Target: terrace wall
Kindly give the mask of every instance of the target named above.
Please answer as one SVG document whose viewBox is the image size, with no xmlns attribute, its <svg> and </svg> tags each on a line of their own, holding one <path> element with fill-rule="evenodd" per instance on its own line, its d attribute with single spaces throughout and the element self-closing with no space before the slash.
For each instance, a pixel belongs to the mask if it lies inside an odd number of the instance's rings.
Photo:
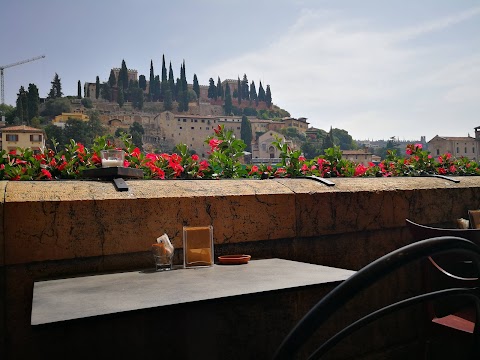
<svg viewBox="0 0 480 360">
<path fill-rule="evenodd" d="M 450 224 L 455 218 L 466 217 L 468 209 L 480 209 L 480 177 L 459 177 L 460 183 L 427 177 L 409 178 L 333 179 L 336 185 L 331 188 L 309 179 L 168 181 L 128 180 L 129 192 L 117 192 L 112 183 L 95 181 L 0 182 L 4 196 L 0 205 L 0 335 L 0 358 L 26 358 L 32 355 L 32 331 L 30 320 L 33 282 L 38 280 L 153 267 L 149 248 L 158 236 L 168 233 L 176 249 L 181 249 L 182 225 L 214 225 L 215 256 L 236 253 L 250 253 L 253 259 L 276 257 L 356 270 L 382 255 L 412 241 L 405 225 L 405 217 L 424 224 Z M 361 301 L 373 304 L 398 295 L 401 287 L 408 293 L 419 287 L 419 267 L 412 267 L 411 271 L 400 273 L 387 284 Z M 369 329 L 365 337 L 376 340 L 384 337 L 386 326 L 392 331 L 391 324 Z M 413 329 L 399 346 L 414 344 L 421 328 Z M 409 321 L 397 321 L 395 326 L 401 331 L 403 326 L 415 326 L 419 319 Z M 181 251 L 176 250 L 175 263 L 182 264 Z"/>
</svg>

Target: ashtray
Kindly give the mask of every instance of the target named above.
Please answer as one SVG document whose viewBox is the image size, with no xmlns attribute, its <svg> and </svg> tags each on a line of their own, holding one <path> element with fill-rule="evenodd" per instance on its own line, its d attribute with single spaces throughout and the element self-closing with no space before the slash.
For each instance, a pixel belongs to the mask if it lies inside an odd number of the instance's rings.
<svg viewBox="0 0 480 360">
<path fill-rule="evenodd" d="M 231 265 L 246 264 L 251 259 L 251 255 L 246 255 L 242 254 L 244 255 L 227 255 L 219 256 L 218 258 L 219 264 L 226 265 Z"/>
</svg>

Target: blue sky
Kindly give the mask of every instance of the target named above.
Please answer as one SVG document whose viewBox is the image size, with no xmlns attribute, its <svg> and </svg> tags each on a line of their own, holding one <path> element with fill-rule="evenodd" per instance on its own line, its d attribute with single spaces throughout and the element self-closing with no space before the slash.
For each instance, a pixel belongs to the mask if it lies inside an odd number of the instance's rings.
<svg viewBox="0 0 480 360">
<path fill-rule="evenodd" d="M 271 86 L 273 102 L 296 117 L 306 117 L 312 126 L 326 130 L 331 127 L 345 129 L 355 139 L 387 139 L 394 136 L 402 140 L 419 139 L 423 134 L 429 140 L 435 136 L 473 136 L 475 127 L 480 125 L 480 2 L 468 0 L 390 0 L 328 0 L 186 0 L 166 1 L 144 0 L 84 0 L 80 2 L 68 0 L 3 0 L 0 15 L 0 64 L 5 65 L 40 55 L 47 55 L 44 59 L 5 70 L 5 101 L 13 105 L 21 85 L 37 84 L 41 96 L 46 96 L 55 73 L 59 75 L 65 95 L 77 95 L 77 80 L 94 82 L 97 75 L 105 82 L 112 67 L 119 67 L 123 58 L 129 67 L 148 77 L 151 59 L 156 73 L 160 75 L 162 54 L 172 64 L 175 77 L 179 76 L 181 62 L 185 59 L 187 80 L 191 83 L 195 73 L 201 84 L 208 84 L 209 77 L 225 79 L 247 76 L 249 81 Z"/>
</svg>

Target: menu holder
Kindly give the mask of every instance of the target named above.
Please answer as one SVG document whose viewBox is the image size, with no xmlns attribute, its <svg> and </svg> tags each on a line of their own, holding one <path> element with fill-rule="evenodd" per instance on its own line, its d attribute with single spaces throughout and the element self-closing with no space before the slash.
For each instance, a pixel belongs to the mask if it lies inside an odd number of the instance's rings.
<svg viewBox="0 0 480 360">
<path fill-rule="evenodd" d="M 196 227 L 186 226 L 183 227 L 183 244 L 184 264 L 184 268 L 212 266 L 214 262 L 213 239 L 213 226 L 200 226 Z"/>
</svg>

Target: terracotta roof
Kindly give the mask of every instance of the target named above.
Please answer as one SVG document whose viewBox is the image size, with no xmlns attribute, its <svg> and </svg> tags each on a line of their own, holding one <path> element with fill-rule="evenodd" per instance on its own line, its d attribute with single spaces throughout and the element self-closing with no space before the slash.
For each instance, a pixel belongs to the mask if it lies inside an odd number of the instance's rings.
<svg viewBox="0 0 480 360">
<path fill-rule="evenodd" d="M 443 136 L 439 136 L 437 135 L 436 137 L 446 140 L 459 141 L 463 141 L 474 140 L 474 138 L 472 137 L 455 137 Z M 434 138 L 429 141 L 431 141 L 435 139 L 435 136 Z"/>
<path fill-rule="evenodd" d="M 44 132 L 42 129 L 35 128 L 24 125 L 19 125 L 21 126 L 15 126 L 4 128 L 3 127 L 2 132 Z"/>
<path fill-rule="evenodd" d="M 372 155 L 372 153 L 370 152 L 366 152 L 363 150 L 341 150 L 343 155 Z"/>
</svg>

